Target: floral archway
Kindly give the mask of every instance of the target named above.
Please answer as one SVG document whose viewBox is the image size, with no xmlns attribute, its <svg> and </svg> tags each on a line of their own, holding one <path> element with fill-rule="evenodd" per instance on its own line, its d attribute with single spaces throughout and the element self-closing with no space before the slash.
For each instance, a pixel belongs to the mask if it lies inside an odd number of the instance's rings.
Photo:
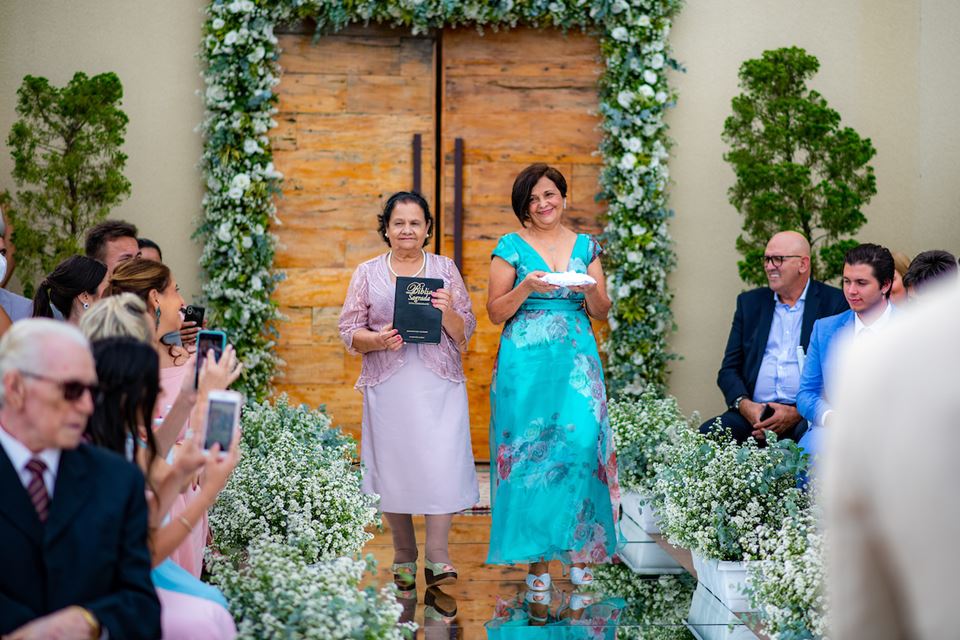
<svg viewBox="0 0 960 640">
<path fill-rule="evenodd" d="M 637 395 L 646 387 L 664 388 L 671 355 L 666 344 L 673 323 L 666 277 L 676 262 L 666 222 L 672 214 L 667 205 L 669 139 L 663 113 L 676 102 L 665 71 L 679 66 L 671 56 L 668 40 L 673 18 L 681 7 L 681 0 L 339 0 L 214 0 L 207 6 L 201 55 L 205 65 L 205 147 L 202 162 L 206 180 L 204 215 L 196 233 L 203 242 L 201 263 L 207 277 L 203 290 L 216 322 L 228 332 L 247 365 L 242 387 L 251 397 L 264 397 L 279 363 L 273 349 L 279 315 L 271 296 L 282 275 L 273 270 L 275 240 L 268 230 L 276 212 L 272 198 L 280 191 L 282 176 L 274 169 L 268 133 L 275 124 L 280 51 L 273 26 L 305 19 L 316 20 L 318 36 L 352 24 L 373 22 L 411 29 L 415 34 L 445 27 L 467 25 L 495 29 L 526 25 L 543 28 L 581 29 L 598 35 L 606 66 L 598 87 L 604 137 L 599 150 L 603 158 L 599 197 L 607 202 L 606 267 L 613 306 L 609 316 L 610 334 L 605 347 L 611 391 Z"/>
</svg>

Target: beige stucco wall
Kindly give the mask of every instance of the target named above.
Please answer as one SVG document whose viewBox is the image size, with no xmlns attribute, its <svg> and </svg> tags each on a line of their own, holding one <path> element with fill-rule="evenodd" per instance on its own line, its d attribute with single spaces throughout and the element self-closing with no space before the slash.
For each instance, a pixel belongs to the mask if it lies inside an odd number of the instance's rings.
<svg viewBox="0 0 960 640">
<path fill-rule="evenodd" d="M 686 411 L 718 412 L 722 404 L 714 382 L 737 292 L 743 288 L 736 274 L 734 241 L 739 229 L 740 217 L 725 199 L 733 175 L 722 159 L 721 126 L 737 89 L 738 64 L 768 48 L 798 44 L 820 58 L 822 68 L 814 83 L 849 124 L 873 141 L 879 152 L 875 160 L 879 192 L 866 211 L 870 221 L 860 236 L 909 253 L 936 247 L 960 251 L 960 78 L 955 66 L 960 57 L 960 4 L 954 0 L 690 0 L 676 22 L 673 35 L 674 51 L 689 71 L 675 76 L 681 99 L 669 118 L 676 143 L 672 165 L 672 205 L 678 214 L 672 226 L 680 263 L 671 281 L 676 293 L 675 312 L 679 327 L 672 344 L 685 359 L 674 364 L 671 387 Z M 0 3 L 0 133 L 4 141 L 14 117 L 15 91 L 25 73 L 41 74 L 62 84 L 78 69 L 91 74 L 111 69 L 119 74 L 125 86 L 124 107 L 130 117 L 126 148 L 133 193 L 115 214 L 133 221 L 162 245 L 188 299 L 198 291 L 198 246 L 189 239 L 203 190 L 196 165 L 202 148 L 195 128 L 202 118 L 201 104 L 194 94 L 201 84 L 197 59 L 202 0 L 157 3 L 140 0 L 5 0 Z M 0 154 L 0 188 L 12 187 L 10 154 L 4 144 Z"/>
<path fill-rule="evenodd" d="M 738 93 L 737 74 L 740 61 L 759 56 L 766 49 L 797 44 L 818 57 L 822 68 L 812 84 L 842 116 L 843 122 L 871 139 L 878 152 L 874 160 L 879 191 L 865 211 L 869 221 L 858 236 L 913 255 L 924 249 L 941 248 L 960 253 L 960 86 L 955 64 L 960 60 L 960 4 L 953 0 L 809 0 L 802 2 L 739 0 L 716 2 L 689 2 L 675 24 L 672 40 L 675 54 L 687 66 L 687 73 L 674 75 L 681 96 L 669 119 L 677 144 L 670 167 L 674 183 L 671 202 L 677 213 L 672 228 L 680 264 L 670 280 L 676 294 L 674 309 L 679 328 L 672 342 L 685 359 L 672 366 L 671 387 L 685 411 L 699 410 L 707 417 L 723 410 L 723 402 L 714 382 L 733 314 L 735 296 L 743 287 L 737 275 L 734 243 L 742 219 L 725 197 L 734 175 L 722 158 L 725 148 L 720 136 L 732 97 Z"/>
<path fill-rule="evenodd" d="M 116 71 L 124 86 L 123 108 L 129 118 L 125 149 L 128 159 L 125 173 L 132 183 L 131 196 L 115 209 L 113 215 L 136 223 L 142 235 L 160 244 L 188 303 L 199 291 L 198 245 L 190 239 L 194 219 L 201 213 L 202 181 L 197 167 L 202 148 L 199 134 L 193 131 L 202 120 L 202 102 L 195 92 L 203 85 L 197 56 L 202 20 L 203 0 L 177 0 L 173 2 L 154 2 L 142 0 L 3 0 L 0 4 L 0 189 L 13 189 L 12 164 L 6 139 L 15 117 L 16 92 L 25 74 L 45 76 L 58 87 L 66 84 L 77 70 L 92 75 L 108 71 Z"/>
</svg>

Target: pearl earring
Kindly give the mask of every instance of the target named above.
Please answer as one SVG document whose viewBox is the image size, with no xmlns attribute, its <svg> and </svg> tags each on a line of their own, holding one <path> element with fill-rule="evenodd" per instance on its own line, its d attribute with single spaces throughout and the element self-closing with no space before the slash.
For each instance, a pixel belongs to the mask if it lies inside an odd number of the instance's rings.
<svg viewBox="0 0 960 640">
<path fill-rule="evenodd" d="M 85 310 L 89 309 L 89 304 L 85 302 L 82 303 L 82 308 Z"/>
</svg>

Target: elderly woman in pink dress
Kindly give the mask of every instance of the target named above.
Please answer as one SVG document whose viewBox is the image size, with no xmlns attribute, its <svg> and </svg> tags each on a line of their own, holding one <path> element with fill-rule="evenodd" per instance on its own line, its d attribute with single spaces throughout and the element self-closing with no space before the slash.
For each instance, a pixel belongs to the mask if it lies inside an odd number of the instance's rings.
<svg viewBox="0 0 960 640">
<path fill-rule="evenodd" d="M 393 576 L 402 596 L 416 598 L 417 545 L 411 514 L 426 515 L 425 578 L 428 587 L 456 582 L 457 574 L 448 553 L 448 536 L 453 514 L 474 505 L 479 498 L 470 438 L 467 394 L 461 356 L 476 325 L 468 292 L 454 263 L 448 258 L 424 251 L 433 223 L 426 199 L 416 192 L 398 192 L 389 198 L 379 219 L 379 233 L 391 250 L 359 265 L 352 278 L 339 321 L 340 336 L 351 354 L 362 354 L 362 371 L 356 386 L 363 394 L 361 460 L 364 466 L 363 491 L 380 495 L 380 506 L 392 530 L 394 549 Z M 440 278 L 445 286 L 433 293 L 432 304 L 443 312 L 440 344 L 407 344 L 392 326 L 396 280 L 398 276 Z"/>
</svg>

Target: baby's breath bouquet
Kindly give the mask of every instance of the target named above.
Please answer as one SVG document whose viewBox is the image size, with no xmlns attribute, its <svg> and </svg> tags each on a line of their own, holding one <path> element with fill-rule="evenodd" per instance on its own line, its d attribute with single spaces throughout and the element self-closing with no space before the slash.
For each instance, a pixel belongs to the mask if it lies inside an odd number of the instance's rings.
<svg viewBox="0 0 960 640">
<path fill-rule="evenodd" d="M 398 640 L 412 635 L 410 625 L 397 625 L 402 607 L 397 603 L 394 586 L 389 584 L 378 590 L 373 587 L 360 588 L 364 573 L 372 570 L 372 559 L 360 560 L 345 557 L 325 560 L 312 564 L 306 562 L 298 550 L 276 540 L 262 539 L 253 541 L 244 559 L 221 556 L 211 558 L 212 582 L 221 588 L 238 623 L 239 637 L 244 639 L 293 638 L 328 640 L 363 638 L 367 640 Z"/>
<path fill-rule="evenodd" d="M 755 545 L 750 550 L 750 556 L 760 560 L 748 564 L 750 579 L 748 588 L 753 604 L 757 607 L 766 633 L 773 640 L 807 640 L 814 638 L 824 640 L 827 629 L 823 588 L 824 582 L 824 542 L 813 509 L 807 509 L 789 517 L 779 525 L 760 527 Z"/>
<path fill-rule="evenodd" d="M 364 530 L 372 524 L 379 524 L 375 496 L 362 494 L 360 472 L 353 463 L 356 448 L 352 440 L 330 426 L 330 419 L 325 413 L 302 406 L 291 406 L 284 395 L 273 404 L 265 403 L 247 406 L 242 417 L 242 435 L 243 453 L 240 462 L 210 513 L 210 523 L 217 551 L 229 555 L 241 554 L 256 540 L 269 537 L 299 550 L 306 562 L 356 554 L 372 536 Z"/>
<path fill-rule="evenodd" d="M 594 566 L 594 582 L 591 588 L 602 595 L 621 597 L 628 603 L 621 617 L 617 635 L 617 640 L 686 640 L 691 637 L 683 623 L 689 611 L 696 582 L 689 574 L 675 575 L 646 576 L 635 573 L 624 564 L 614 564 L 598 565 Z"/>
<path fill-rule="evenodd" d="M 668 462 L 660 465 L 654 487 L 654 503 L 661 518 L 660 529 L 671 543 L 691 550 L 708 559 L 741 561 L 756 542 L 757 530 L 763 526 L 778 527 L 788 516 L 807 506 L 807 496 L 796 487 L 797 473 L 806 467 L 806 458 L 794 442 L 769 436 L 767 448 L 758 448 L 753 438 L 741 446 L 722 432 L 707 437 L 689 429 L 680 432 L 675 443 L 668 446 L 665 454 Z"/>
<path fill-rule="evenodd" d="M 664 454 L 667 444 L 673 440 L 678 432 L 687 430 L 692 422 L 699 422 L 695 415 L 690 421 L 681 413 L 676 399 L 672 396 L 662 397 L 648 390 L 637 400 L 619 399 L 608 402 L 608 413 L 616 444 L 620 485 L 624 490 L 637 492 L 645 496 L 652 494 L 656 465 L 665 462 Z"/>
</svg>

